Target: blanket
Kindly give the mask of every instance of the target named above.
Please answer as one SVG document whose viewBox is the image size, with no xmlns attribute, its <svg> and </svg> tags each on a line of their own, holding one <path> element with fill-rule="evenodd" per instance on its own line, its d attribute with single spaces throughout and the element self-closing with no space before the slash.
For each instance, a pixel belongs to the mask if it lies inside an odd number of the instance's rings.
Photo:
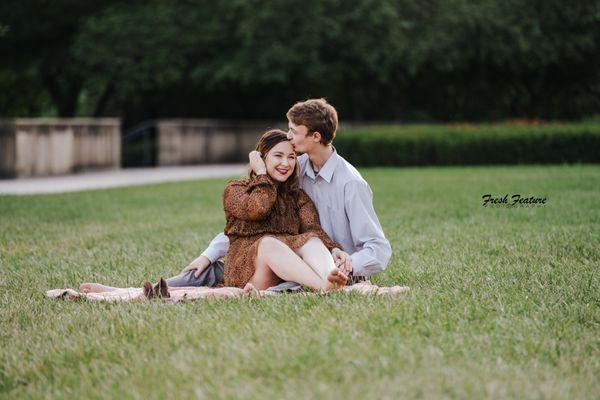
<svg viewBox="0 0 600 400">
<path fill-rule="evenodd" d="M 251 288 L 242 289 L 235 287 L 223 287 L 219 288 L 205 287 L 180 287 L 178 288 L 169 288 L 170 297 L 161 299 L 165 301 L 175 303 L 183 301 L 189 301 L 201 299 L 216 299 L 231 298 L 254 297 L 267 297 L 280 295 L 280 292 L 266 291 L 261 291 Z M 126 301 L 140 301 L 147 300 L 143 292 L 143 288 L 117 288 L 113 290 L 100 292 L 88 292 L 78 291 L 68 288 L 63 289 L 54 289 L 46 291 L 46 296 L 50 298 L 71 300 L 74 301 L 83 300 L 113 302 Z M 338 290 L 348 292 L 354 292 L 366 295 L 377 295 L 400 294 L 408 292 L 410 289 L 405 286 L 400 286 L 382 287 L 375 285 L 368 281 L 364 281 L 348 286 L 344 286 Z M 332 293 L 332 292 L 322 293 L 310 291 L 298 291 L 293 295 L 318 295 Z"/>
</svg>

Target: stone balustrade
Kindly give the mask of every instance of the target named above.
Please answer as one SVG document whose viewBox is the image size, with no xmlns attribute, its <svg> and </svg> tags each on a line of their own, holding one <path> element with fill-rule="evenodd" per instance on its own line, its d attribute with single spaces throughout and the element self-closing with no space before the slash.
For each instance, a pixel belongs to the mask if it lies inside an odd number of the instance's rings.
<svg viewBox="0 0 600 400">
<path fill-rule="evenodd" d="M 268 129 L 282 129 L 287 130 L 287 124 L 281 122 L 213 120 L 209 119 L 182 119 L 180 120 L 160 120 L 156 122 L 157 158 L 157 165 L 161 166 L 235 162 L 244 162 L 248 160 L 248 153 L 253 150 L 260 136 Z"/>
<path fill-rule="evenodd" d="M 112 169 L 120 167 L 121 150 L 120 123 L 119 119 L 111 118 L 19 118 L 0 121 L 0 176 L 14 178 L 32 176 L 39 176 L 70 173 L 82 170 L 95 169 Z"/>
</svg>

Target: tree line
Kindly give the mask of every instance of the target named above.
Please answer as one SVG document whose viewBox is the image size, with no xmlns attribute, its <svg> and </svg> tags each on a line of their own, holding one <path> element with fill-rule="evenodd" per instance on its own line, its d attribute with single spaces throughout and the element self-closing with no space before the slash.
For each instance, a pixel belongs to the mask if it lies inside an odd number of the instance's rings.
<svg viewBox="0 0 600 400">
<path fill-rule="evenodd" d="M 578 119 L 600 111 L 600 7 L 598 1 L 574 0 L 248 0 L 128 0 L 69 1 L 7 0 L 0 5 L 0 116 L 120 116 L 127 126 L 152 117 L 280 118 L 294 101 L 310 97 L 326 97 L 337 107 L 344 120 L 490 120 L 510 118 Z"/>
</svg>

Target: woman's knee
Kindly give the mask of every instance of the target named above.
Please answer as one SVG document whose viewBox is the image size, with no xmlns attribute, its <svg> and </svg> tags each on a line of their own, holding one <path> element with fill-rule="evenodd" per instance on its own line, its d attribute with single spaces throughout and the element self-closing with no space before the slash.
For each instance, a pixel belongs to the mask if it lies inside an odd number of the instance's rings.
<svg viewBox="0 0 600 400">
<path fill-rule="evenodd" d="M 298 248 L 296 252 L 303 258 L 307 253 L 307 252 L 314 251 L 316 246 L 317 247 L 325 247 L 321 239 L 316 237 L 312 237 L 303 245 L 299 248 Z"/>
<path fill-rule="evenodd" d="M 323 242 L 320 238 L 316 237 L 312 237 L 307 241 L 305 245 L 322 247 L 326 247 L 325 246 Z"/>
<path fill-rule="evenodd" d="M 264 252 L 269 252 L 281 247 L 284 243 L 274 237 L 270 236 L 266 236 L 262 238 L 261 238 L 259 243 L 258 248 L 259 253 Z"/>
<path fill-rule="evenodd" d="M 322 240 L 318 237 L 311 237 L 307 242 L 307 243 L 316 244 L 323 244 Z"/>
</svg>

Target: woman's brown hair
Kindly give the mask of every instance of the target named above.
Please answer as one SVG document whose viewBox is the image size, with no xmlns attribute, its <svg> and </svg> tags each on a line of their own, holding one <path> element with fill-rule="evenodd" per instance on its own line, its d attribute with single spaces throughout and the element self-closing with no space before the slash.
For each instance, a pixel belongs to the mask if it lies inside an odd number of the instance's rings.
<svg viewBox="0 0 600 400">
<path fill-rule="evenodd" d="M 271 149 L 279 143 L 289 141 L 287 137 L 287 133 L 281 130 L 275 129 L 268 131 L 263 134 L 256 145 L 255 150 L 260 152 L 263 159 Z M 284 182 L 280 182 L 280 188 L 287 192 L 292 192 L 298 190 L 298 173 L 299 167 L 296 159 L 296 163 L 293 171 L 289 178 Z M 251 168 L 248 169 L 248 174 L 250 178 L 257 176 Z"/>
</svg>

